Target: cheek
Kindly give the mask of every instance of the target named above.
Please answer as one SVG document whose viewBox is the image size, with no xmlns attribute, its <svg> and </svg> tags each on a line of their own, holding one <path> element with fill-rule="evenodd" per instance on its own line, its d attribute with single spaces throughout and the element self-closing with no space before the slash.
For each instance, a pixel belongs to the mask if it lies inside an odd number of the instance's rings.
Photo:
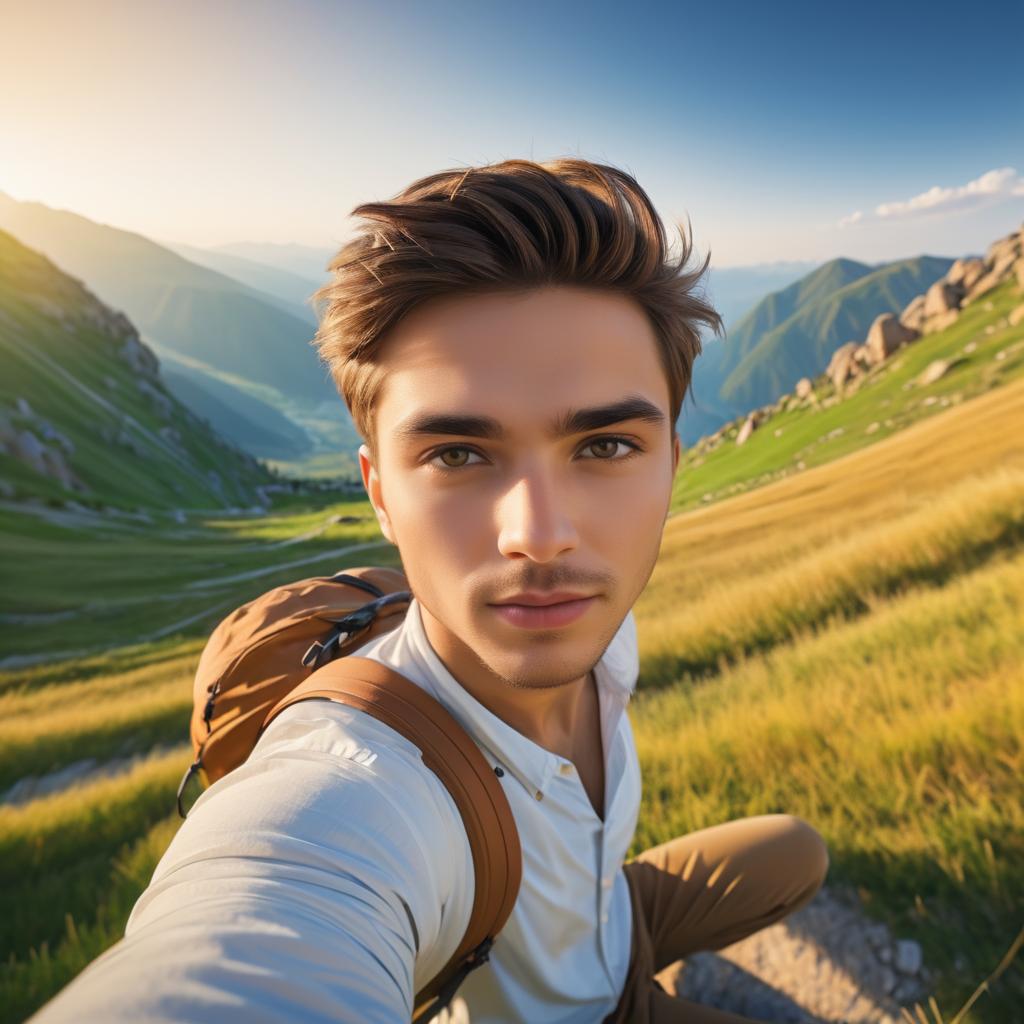
<svg viewBox="0 0 1024 1024">
<path fill-rule="evenodd" d="M 604 488 L 598 501 L 590 501 L 587 506 L 588 533 L 602 549 L 610 553 L 617 552 L 623 557 L 648 551 L 652 545 L 659 546 L 671 492 L 671 481 L 633 478 L 627 481 L 617 481 Z"/>
<path fill-rule="evenodd" d="M 389 498 L 392 521 L 403 548 L 403 557 L 431 563 L 470 563 L 491 538 L 492 514 L 488 502 L 478 496 L 474 497 L 464 489 L 406 485 Z"/>
</svg>

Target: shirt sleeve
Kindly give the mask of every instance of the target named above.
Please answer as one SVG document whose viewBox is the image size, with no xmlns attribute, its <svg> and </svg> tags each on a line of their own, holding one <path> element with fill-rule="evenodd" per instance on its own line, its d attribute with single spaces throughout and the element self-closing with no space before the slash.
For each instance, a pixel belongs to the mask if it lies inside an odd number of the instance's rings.
<svg viewBox="0 0 1024 1024">
<path fill-rule="evenodd" d="M 473 870 L 469 844 L 454 800 L 408 740 L 368 714 L 327 701 L 307 700 L 288 708 L 271 724 L 248 760 L 204 792 L 179 830 L 131 913 L 124 938 L 89 966 L 32 1019 L 33 1024 L 68 1022 L 236 1022 L 249 1024 L 408 1023 L 415 992 L 445 964 L 461 940 L 473 902 Z"/>
</svg>

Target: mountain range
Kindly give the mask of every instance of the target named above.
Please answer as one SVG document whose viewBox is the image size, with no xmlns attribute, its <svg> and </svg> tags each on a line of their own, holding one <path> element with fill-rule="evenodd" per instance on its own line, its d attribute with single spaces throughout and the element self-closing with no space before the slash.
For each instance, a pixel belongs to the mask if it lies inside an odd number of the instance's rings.
<svg viewBox="0 0 1024 1024">
<path fill-rule="evenodd" d="M 317 319 L 309 298 L 326 279 L 331 250 L 304 246 L 243 243 L 206 249 L 175 242 L 162 243 L 38 203 L 17 201 L 0 192 L 0 226 L 78 277 L 107 304 L 124 311 L 160 358 L 166 383 L 174 395 L 227 439 L 288 473 L 353 473 L 360 437 L 311 345 Z M 801 378 L 821 374 L 837 345 L 864 335 L 876 315 L 903 306 L 948 271 L 953 259 L 927 255 L 873 266 L 842 257 L 820 264 L 797 262 L 710 269 L 704 289 L 725 322 L 726 337 L 706 339 L 694 367 L 693 386 L 677 425 L 684 444 L 691 445 L 735 418 L 786 393 Z"/>
<path fill-rule="evenodd" d="M 733 327 L 728 327 L 725 339 L 707 339 L 695 364 L 693 388 L 695 402 L 686 402 L 678 428 L 683 442 L 689 445 L 736 417 L 758 406 L 772 402 L 791 389 L 801 377 L 813 377 L 824 371 L 834 350 L 845 341 L 863 337 L 876 316 L 902 307 L 949 271 L 953 258 L 921 256 L 873 266 L 845 258 L 830 260 L 790 284 L 765 296 Z"/>
<path fill-rule="evenodd" d="M 17 201 L 0 192 L 0 226 L 83 282 L 106 304 L 125 313 L 165 364 L 172 389 L 199 415 L 216 422 L 228 438 L 261 458 L 298 463 L 319 451 L 338 453 L 359 445 L 351 421 L 311 343 L 314 330 L 311 310 L 282 296 L 300 297 L 305 285 L 271 268 L 251 268 L 266 289 L 271 279 L 282 294 L 263 291 L 208 266 L 202 266 L 141 235 L 97 223 L 72 212 L 52 209 L 40 203 Z M 232 256 L 236 270 L 242 258 Z M 341 457 L 337 469 L 347 468 Z"/>
</svg>

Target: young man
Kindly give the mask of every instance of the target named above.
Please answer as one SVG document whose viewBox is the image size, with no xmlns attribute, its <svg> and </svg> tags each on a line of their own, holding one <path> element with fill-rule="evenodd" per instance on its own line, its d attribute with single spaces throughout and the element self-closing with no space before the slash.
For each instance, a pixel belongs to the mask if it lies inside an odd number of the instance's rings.
<svg viewBox="0 0 1024 1024">
<path fill-rule="evenodd" d="M 612 167 L 569 158 L 544 165 L 522 160 L 422 178 L 394 200 L 357 207 L 370 225 L 336 257 L 317 341 L 365 442 L 359 453 L 363 480 L 385 537 L 397 546 L 414 598 L 402 625 L 358 651 L 392 666 L 440 700 L 470 733 L 502 779 L 523 845 L 523 880 L 515 907 L 486 964 L 468 975 L 444 1021 L 501 1022 L 738 1022 L 741 1018 L 677 999 L 656 981 L 656 973 L 695 950 L 720 948 L 806 904 L 821 884 L 829 859 L 819 834 L 804 821 L 781 813 L 729 822 L 668 841 L 624 865 L 640 805 L 640 772 L 626 708 L 638 676 L 636 633 L 631 609 L 655 566 L 681 449 L 675 425 L 700 347 L 698 327 L 722 325 L 696 288 L 708 264 L 689 273 L 687 236 L 678 263 L 669 262 L 663 228 L 647 196 L 631 177 Z M 132 913 L 125 937 L 43 1010 L 37 1021 L 408 1022 L 414 993 L 447 961 L 461 939 L 472 904 L 474 879 L 469 847 L 455 803 L 409 742 L 374 717 L 317 699 L 296 704 L 275 718 L 247 762 L 212 786 L 194 806 Z"/>
</svg>

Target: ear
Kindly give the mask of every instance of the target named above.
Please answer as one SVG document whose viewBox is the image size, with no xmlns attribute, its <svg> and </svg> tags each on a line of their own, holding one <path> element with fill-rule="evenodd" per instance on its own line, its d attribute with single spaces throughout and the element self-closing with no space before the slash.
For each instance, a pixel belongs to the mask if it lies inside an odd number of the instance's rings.
<svg viewBox="0 0 1024 1024">
<path fill-rule="evenodd" d="M 674 431 L 673 434 L 673 477 L 675 476 L 680 458 L 681 454 L 681 443 L 678 433 Z"/>
<path fill-rule="evenodd" d="M 377 471 L 370 458 L 369 448 L 365 443 L 360 446 L 358 454 L 361 475 L 366 492 L 373 507 L 382 533 L 389 542 L 397 545 L 393 535 L 392 527 L 383 500 L 381 482 Z"/>
</svg>

